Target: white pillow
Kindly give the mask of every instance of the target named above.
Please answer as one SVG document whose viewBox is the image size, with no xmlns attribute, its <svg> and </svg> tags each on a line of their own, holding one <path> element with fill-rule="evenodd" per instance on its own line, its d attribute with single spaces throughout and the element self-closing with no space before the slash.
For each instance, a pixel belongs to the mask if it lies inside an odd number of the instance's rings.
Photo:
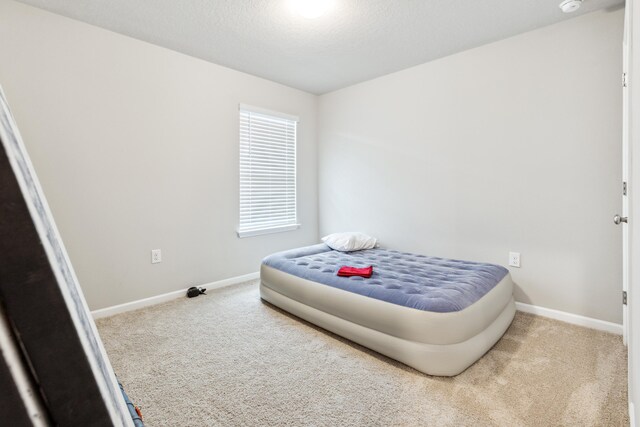
<svg viewBox="0 0 640 427">
<path fill-rule="evenodd" d="M 377 239 L 363 233 L 355 232 L 346 232 L 344 233 L 337 233 L 331 234 L 322 238 L 322 241 L 331 248 L 338 251 L 347 252 L 375 248 L 377 241 Z"/>
</svg>

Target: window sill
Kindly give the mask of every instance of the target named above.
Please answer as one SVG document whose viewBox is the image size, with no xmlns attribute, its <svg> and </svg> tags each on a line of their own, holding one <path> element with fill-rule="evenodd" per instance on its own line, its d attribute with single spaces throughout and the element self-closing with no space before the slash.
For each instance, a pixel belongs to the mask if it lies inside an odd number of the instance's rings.
<svg viewBox="0 0 640 427">
<path fill-rule="evenodd" d="M 291 225 L 281 226 L 276 227 L 260 229 L 241 231 L 237 231 L 238 238 L 243 238 L 275 233 L 290 231 L 292 231 L 300 228 L 300 224 L 295 224 Z"/>
</svg>

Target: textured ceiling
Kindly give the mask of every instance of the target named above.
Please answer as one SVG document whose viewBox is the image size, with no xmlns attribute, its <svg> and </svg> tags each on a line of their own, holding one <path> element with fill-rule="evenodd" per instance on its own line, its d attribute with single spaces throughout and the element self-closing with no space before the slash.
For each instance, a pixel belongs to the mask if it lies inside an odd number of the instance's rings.
<svg viewBox="0 0 640 427">
<path fill-rule="evenodd" d="M 563 14 L 558 7 L 560 0 L 333 0 L 334 5 L 326 15 L 311 21 L 292 12 L 290 0 L 19 0 L 25 3 L 228 67 L 317 94 L 324 93 L 487 43 L 603 8 L 624 4 L 624 0 L 585 0 L 581 8 L 573 14 Z"/>
</svg>

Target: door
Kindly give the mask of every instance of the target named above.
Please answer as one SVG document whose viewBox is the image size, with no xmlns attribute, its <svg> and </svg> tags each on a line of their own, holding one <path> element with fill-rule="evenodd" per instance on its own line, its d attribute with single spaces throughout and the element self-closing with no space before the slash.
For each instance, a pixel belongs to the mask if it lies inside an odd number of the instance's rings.
<svg viewBox="0 0 640 427">
<path fill-rule="evenodd" d="M 635 216 L 633 212 L 640 212 L 640 197 L 632 196 L 636 179 L 633 173 L 640 170 L 640 151 L 633 147 L 640 147 L 640 117 L 633 113 L 640 105 L 640 87 L 632 83 L 640 67 L 640 54 L 636 51 L 640 46 L 640 31 L 634 31 L 634 28 L 640 28 L 640 9 L 636 10 L 634 6 L 635 0 L 626 0 L 623 45 L 623 71 L 625 78 L 623 86 L 623 179 L 628 179 L 627 196 L 623 196 L 623 217 L 627 213 L 632 214 L 630 223 L 622 223 L 623 241 L 623 290 L 628 292 L 628 304 L 623 307 L 623 333 L 624 341 L 628 348 L 628 383 L 629 411 L 632 426 L 637 426 L 639 421 L 635 414 L 635 407 L 640 408 L 640 402 L 637 395 L 640 388 L 640 382 L 635 371 L 640 364 L 640 355 L 637 347 L 640 342 L 640 312 L 633 307 L 640 306 L 640 295 L 635 294 L 640 288 L 640 262 L 633 262 L 640 250 L 640 227 L 635 227 L 633 220 Z"/>
<path fill-rule="evenodd" d="M 629 318 L 628 307 L 626 303 L 626 298 L 629 288 L 629 271 L 630 267 L 629 260 L 630 254 L 629 249 L 629 227 L 627 221 L 629 213 L 629 204 L 630 192 L 628 187 L 629 183 L 630 154 L 629 149 L 630 106 L 629 89 L 629 63 L 631 43 L 630 32 L 630 16 L 631 2 L 627 2 L 627 6 L 625 10 L 623 41 L 623 63 L 622 86 L 623 109 L 622 152 L 622 181 L 621 185 L 622 203 L 622 209 L 621 214 L 614 217 L 614 222 L 620 225 L 622 230 L 623 252 L 622 266 L 623 270 L 623 281 L 622 285 L 623 299 L 623 341 L 626 346 L 628 344 Z"/>
</svg>

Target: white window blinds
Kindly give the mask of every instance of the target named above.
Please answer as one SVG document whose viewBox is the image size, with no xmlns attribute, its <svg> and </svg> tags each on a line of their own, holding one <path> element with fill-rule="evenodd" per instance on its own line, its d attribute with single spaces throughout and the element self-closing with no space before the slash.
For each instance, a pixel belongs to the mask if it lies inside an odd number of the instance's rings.
<svg viewBox="0 0 640 427">
<path fill-rule="evenodd" d="M 297 117 L 247 106 L 241 104 L 240 109 L 240 215 L 238 233 L 239 237 L 243 237 L 298 228 L 296 209 L 296 143 Z"/>
</svg>

